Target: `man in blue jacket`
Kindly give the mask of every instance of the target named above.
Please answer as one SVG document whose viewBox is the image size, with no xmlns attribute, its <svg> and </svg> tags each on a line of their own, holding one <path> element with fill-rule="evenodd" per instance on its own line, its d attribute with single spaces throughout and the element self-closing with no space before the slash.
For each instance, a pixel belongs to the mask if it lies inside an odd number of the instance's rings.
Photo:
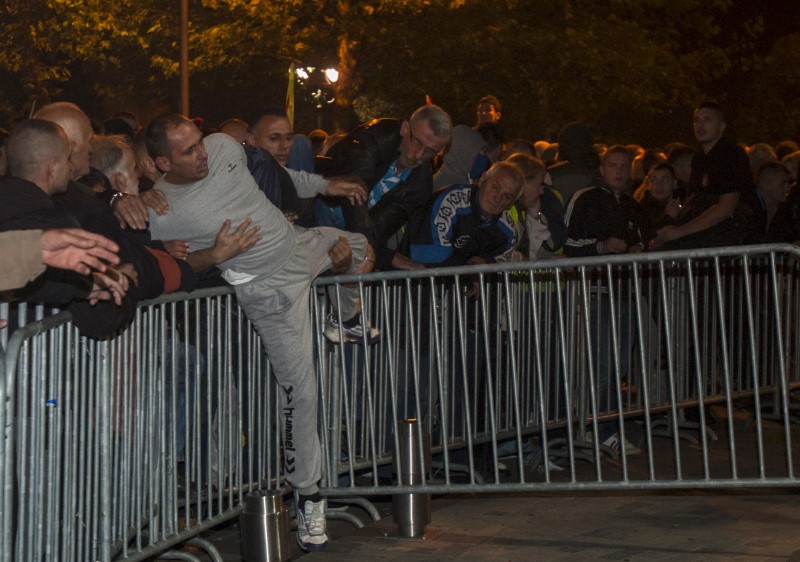
<svg viewBox="0 0 800 562">
<path fill-rule="evenodd" d="M 394 256 L 394 261 L 406 269 L 435 266 L 458 266 L 509 260 L 513 249 L 514 233 L 513 221 L 508 211 L 520 195 L 524 180 L 521 170 L 514 164 L 507 162 L 497 162 L 480 179 L 477 185 L 454 185 L 437 192 L 436 197 L 409 221 L 400 251 Z"/>
</svg>

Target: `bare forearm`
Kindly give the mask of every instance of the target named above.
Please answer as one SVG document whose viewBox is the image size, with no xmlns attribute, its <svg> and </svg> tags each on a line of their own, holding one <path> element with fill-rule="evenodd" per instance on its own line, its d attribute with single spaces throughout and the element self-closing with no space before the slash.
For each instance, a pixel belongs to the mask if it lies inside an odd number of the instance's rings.
<svg viewBox="0 0 800 562">
<path fill-rule="evenodd" d="M 213 247 L 212 248 L 208 248 L 191 252 L 187 255 L 185 260 L 192 268 L 193 272 L 199 272 L 209 268 L 218 264 L 219 260 Z"/>
</svg>

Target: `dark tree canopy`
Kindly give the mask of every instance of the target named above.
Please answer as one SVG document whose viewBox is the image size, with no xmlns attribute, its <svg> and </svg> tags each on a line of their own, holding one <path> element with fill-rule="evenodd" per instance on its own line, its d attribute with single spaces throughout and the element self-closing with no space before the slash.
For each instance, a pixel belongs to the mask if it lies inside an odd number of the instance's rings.
<svg viewBox="0 0 800 562">
<path fill-rule="evenodd" d="M 565 122 L 586 121 L 604 142 L 635 142 L 651 146 L 690 138 L 691 107 L 709 96 L 726 105 L 739 141 L 774 141 L 796 135 L 800 126 L 800 106 L 793 98 L 800 89 L 800 33 L 775 37 L 764 50 L 764 21 L 756 15 L 731 24 L 731 0 L 369 0 L 191 0 L 190 7 L 191 112 L 214 123 L 233 116 L 246 118 L 254 107 L 282 103 L 286 90 L 288 65 L 294 60 L 318 68 L 334 66 L 340 71 L 339 81 L 327 87 L 336 102 L 324 108 L 325 127 L 346 129 L 369 117 L 408 114 L 429 96 L 460 122 L 473 123 L 475 101 L 488 92 L 502 99 L 506 134 L 534 139 L 552 138 Z M 178 108 L 179 3 L 160 0 L 8 0 L 2 13 L 0 43 L 0 125 L 27 114 L 33 105 L 57 99 L 72 99 L 100 120 L 121 109 L 137 111 L 144 120 L 161 111 Z M 297 85 L 297 131 L 314 128 L 317 120 L 308 85 Z"/>
</svg>

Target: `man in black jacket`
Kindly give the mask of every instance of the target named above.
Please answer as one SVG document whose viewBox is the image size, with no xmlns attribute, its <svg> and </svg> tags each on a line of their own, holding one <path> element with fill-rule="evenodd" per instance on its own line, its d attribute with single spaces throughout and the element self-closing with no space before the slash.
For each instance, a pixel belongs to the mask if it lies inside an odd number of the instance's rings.
<svg viewBox="0 0 800 562">
<path fill-rule="evenodd" d="M 376 269 L 386 269 L 391 265 L 394 252 L 389 246 L 390 240 L 406 223 L 412 214 L 426 203 L 432 193 L 432 159 L 450 143 L 452 125 L 449 115 L 437 105 L 426 105 L 416 110 L 408 120 L 392 119 L 377 119 L 361 126 L 331 148 L 319 170 L 326 176 L 345 176 L 362 181 L 368 191 L 368 202 L 354 206 L 344 202 L 342 207 L 346 230 L 366 234 L 376 252 Z"/>
<path fill-rule="evenodd" d="M 640 252 L 643 248 L 639 221 L 641 217 L 637 202 L 626 192 L 631 168 L 631 157 L 625 147 L 617 145 L 608 149 L 603 157 L 597 185 L 579 190 L 571 197 L 565 217 L 569 233 L 564 253 L 570 257 L 577 257 Z M 612 301 L 608 287 L 592 286 L 590 290 L 588 318 L 591 359 L 595 366 L 594 380 L 584 379 L 576 384 L 588 386 L 592 381 L 596 388 L 597 413 L 617 412 L 616 388 L 618 377 L 630 376 L 629 369 L 633 340 L 629 324 L 636 302 L 625 294 L 620 294 Z M 616 455 L 640 454 L 641 450 L 625 439 L 618 418 L 597 423 L 597 435 L 589 434 L 589 440 L 595 440 Z M 617 331 L 616 338 L 610 338 L 614 327 Z M 589 403 L 590 412 L 594 413 L 593 404 Z M 611 361 L 616 356 L 619 361 Z"/>
<path fill-rule="evenodd" d="M 81 226 L 76 219 L 54 205 L 50 198 L 66 190 L 70 179 L 71 167 L 70 159 L 71 149 L 64 131 L 54 123 L 35 119 L 20 122 L 13 128 L 8 145 L 9 175 L 0 179 L 0 230 L 28 230 L 58 228 L 72 228 Z M 31 301 L 63 305 L 72 303 L 69 308 L 73 313 L 75 322 L 84 334 L 94 337 L 105 337 L 124 327 L 131 318 L 135 303 L 127 295 L 129 284 L 127 274 L 135 279 L 136 275 L 130 266 L 121 266 L 120 270 L 104 266 L 105 272 L 86 275 L 52 269 L 25 287 L 19 297 Z M 104 303 L 90 310 L 88 306 L 102 299 L 112 298 L 114 302 Z"/>
<path fill-rule="evenodd" d="M 736 224 L 734 216 L 740 196 L 753 191 L 754 187 L 748 158 L 744 150 L 723 136 L 727 126 L 725 117 L 719 105 L 713 102 L 705 102 L 695 110 L 693 123 L 695 136 L 702 150 L 693 157 L 688 194 L 688 198 L 677 220 L 677 226 L 666 226 L 659 230 L 650 248 L 683 249 L 726 246 L 736 244 L 740 238 L 740 229 Z"/>
<path fill-rule="evenodd" d="M 634 199 L 626 192 L 630 176 L 631 158 L 624 146 L 617 145 L 610 148 L 603 157 L 599 176 L 595 186 L 578 190 L 571 198 L 564 218 L 568 228 L 568 238 L 565 248 L 565 254 L 569 257 L 576 257 L 635 252 L 640 252 L 643 248 L 640 223 L 641 215 L 638 205 Z"/>
</svg>

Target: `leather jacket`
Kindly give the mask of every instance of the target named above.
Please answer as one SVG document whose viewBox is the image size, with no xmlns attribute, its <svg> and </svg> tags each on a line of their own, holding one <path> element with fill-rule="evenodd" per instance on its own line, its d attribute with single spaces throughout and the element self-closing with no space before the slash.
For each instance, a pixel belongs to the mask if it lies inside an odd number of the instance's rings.
<svg viewBox="0 0 800 562">
<path fill-rule="evenodd" d="M 394 234 L 405 225 L 413 213 L 425 205 L 432 192 L 432 166 L 430 160 L 411 170 L 407 179 L 401 182 L 385 195 L 369 210 L 366 205 L 352 206 L 346 201 L 341 202 L 346 230 L 365 234 L 376 251 L 376 269 L 388 269 L 395 251 L 387 247 Z M 344 139 L 332 147 L 317 170 L 327 177 L 340 176 L 360 180 L 368 192 L 381 180 L 391 164 L 399 157 L 402 140 L 400 132 L 403 119 L 375 119 L 357 128 Z"/>
</svg>

